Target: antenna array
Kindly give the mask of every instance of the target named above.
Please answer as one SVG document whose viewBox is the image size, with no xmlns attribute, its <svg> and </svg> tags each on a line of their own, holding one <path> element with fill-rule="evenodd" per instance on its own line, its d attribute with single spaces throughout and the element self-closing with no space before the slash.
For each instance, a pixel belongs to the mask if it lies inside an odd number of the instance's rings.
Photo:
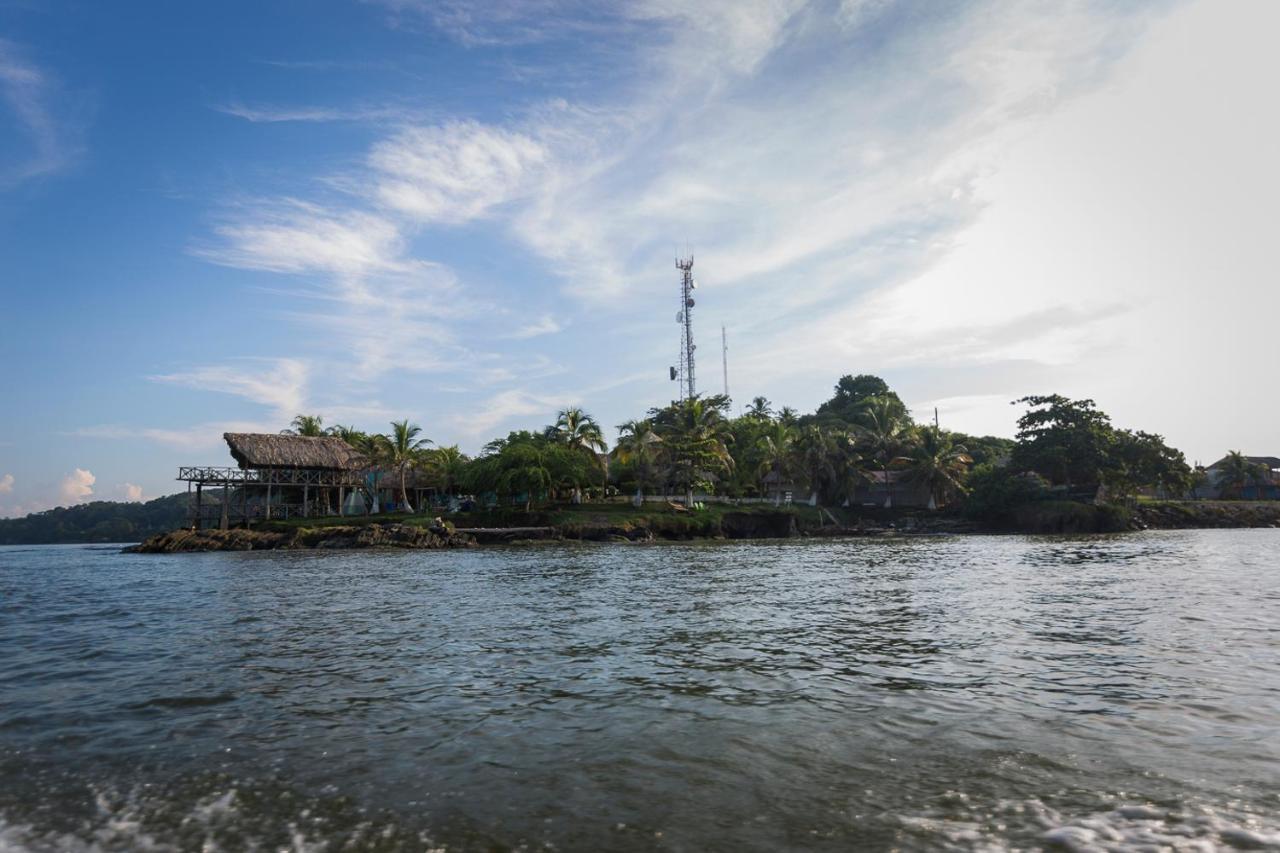
<svg viewBox="0 0 1280 853">
<path fill-rule="evenodd" d="M 696 395 L 695 372 L 695 354 L 696 346 L 693 341 L 692 328 L 692 312 L 695 302 L 692 292 L 697 286 L 692 274 L 694 259 L 690 254 L 687 258 L 676 258 L 676 266 L 681 272 L 681 303 L 676 318 L 681 327 L 681 345 L 678 367 L 670 368 L 671 380 L 679 380 L 681 400 L 693 399 Z"/>
</svg>

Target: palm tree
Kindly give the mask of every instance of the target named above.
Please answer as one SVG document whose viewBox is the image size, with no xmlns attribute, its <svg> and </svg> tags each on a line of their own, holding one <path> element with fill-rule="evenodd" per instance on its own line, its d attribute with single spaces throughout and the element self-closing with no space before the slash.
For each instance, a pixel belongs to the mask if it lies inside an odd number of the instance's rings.
<svg viewBox="0 0 1280 853">
<path fill-rule="evenodd" d="M 603 454 L 606 444 L 599 424 L 580 408 L 574 407 L 559 412 L 553 434 L 563 443 L 572 449 L 583 453 L 603 470 L 603 483 L 602 498 L 607 494 L 608 480 L 608 470 L 607 457 Z"/>
<path fill-rule="evenodd" d="M 861 445 L 872 459 L 877 462 L 883 475 L 886 492 L 886 507 L 892 506 L 893 491 L 889 476 L 889 466 L 903 460 L 902 453 L 912 438 L 911 428 L 901 412 L 901 407 L 888 397 L 869 397 L 860 405 L 859 418 L 860 424 L 855 428 Z"/>
<path fill-rule="evenodd" d="M 857 437 L 848 433 L 836 433 L 834 453 L 838 469 L 837 484 L 849 505 L 856 503 L 858 488 L 868 483 L 869 479 L 864 468 L 865 459 L 861 453 Z"/>
<path fill-rule="evenodd" d="M 655 431 L 652 420 L 630 420 L 618 426 L 619 438 L 613 452 L 614 457 L 623 464 L 634 464 L 637 478 L 638 493 L 642 495 L 650 475 L 658 444 L 662 441 Z"/>
<path fill-rule="evenodd" d="M 906 478 L 910 482 L 927 488 L 930 496 L 929 508 L 934 509 L 944 504 L 955 494 L 966 492 L 963 478 L 973 460 L 964 446 L 953 443 L 951 437 L 936 428 L 926 428 L 919 433 L 918 442 L 910 452 Z"/>
<path fill-rule="evenodd" d="M 322 427 L 323 419 L 321 415 L 309 415 L 299 414 L 293 418 L 290 429 L 285 430 L 281 433 L 310 437 L 319 437 L 325 434 Z"/>
<path fill-rule="evenodd" d="M 353 447 L 359 447 L 360 443 L 366 438 L 366 434 L 362 431 L 354 427 L 340 424 L 336 424 L 325 429 L 325 434 L 330 436 L 342 438 L 349 445 Z"/>
<path fill-rule="evenodd" d="M 771 420 L 773 415 L 769 400 L 763 396 L 756 396 L 747 408 L 746 415 L 757 420 Z"/>
<path fill-rule="evenodd" d="M 760 469 L 762 493 L 765 491 L 764 480 L 770 474 L 774 475 L 780 485 L 791 476 L 793 453 L 794 430 L 791 426 L 781 421 L 773 422 L 758 441 L 758 447 L 761 453 Z"/>
<path fill-rule="evenodd" d="M 406 512 L 412 514 L 414 510 L 407 492 L 407 470 L 418 461 L 422 450 L 432 442 L 428 439 L 418 439 L 422 428 L 405 420 L 391 423 L 392 431 L 386 438 L 387 443 L 386 448 L 388 459 L 393 466 L 399 470 L 401 488 Z"/>
<path fill-rule="evenodd" d="M 794 441 L 794 453 L 797 469 L 803 472 L 811 492 L 811 501 L 816 505 L 818 498 L 826 485 L 835 483 L 838 477 L 837 470 L 840 461 L 834 434 L 813 424 L 801 427 Z"/>
<path fill-rule="evenodd" d="M 1262 466 L 1253 462 L 1239 451 L 1230 451 L 1216 468 L 1217 472 L 1215 483 L 1223 496 L 1231 494 L 1239 494 L 1247 485 L 1260 481 Z"/>
<path fill-rule="evenodd" d="M 713 476 L 716 471 L 731 472 L 735 463 L 726 445 L 731 437 L 728 425 L 715 401 L 724 399 L 718 395 L 711 402 L 697 397 L 676 403 L 662 413 L 667 417 L 661 424 L 660 433 L 671 460 L 675 481 L 685 487 L 687 505 L 692 505 L 694 483 Z"/>
<path fill-rule="evenodd" d="M 425 466 L 436 481 L 440 483 L 445 495 L 451 495 L 454 489 L 464 476 L 465 469 L 470 460 L 460 449 L 457 445 L 434 448 L 426 453 L 425 460 Z"/>
</svg>

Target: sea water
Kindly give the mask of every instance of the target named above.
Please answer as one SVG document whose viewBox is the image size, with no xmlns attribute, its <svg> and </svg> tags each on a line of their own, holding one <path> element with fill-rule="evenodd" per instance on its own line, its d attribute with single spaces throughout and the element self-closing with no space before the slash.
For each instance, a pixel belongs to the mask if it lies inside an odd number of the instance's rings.
<svg viewBox="0 0 1280 853">
<path fill-rule="evenodd" d="M 131 555 L 103 547 L 0 548 L 0 850 L 810 850 L 1213 849 L 1280 847 L 1280 530 L 1159 532 L 1088 538 L 981 537 L 504 548 L 441 552 L 328 552 Z"/>
</svg>

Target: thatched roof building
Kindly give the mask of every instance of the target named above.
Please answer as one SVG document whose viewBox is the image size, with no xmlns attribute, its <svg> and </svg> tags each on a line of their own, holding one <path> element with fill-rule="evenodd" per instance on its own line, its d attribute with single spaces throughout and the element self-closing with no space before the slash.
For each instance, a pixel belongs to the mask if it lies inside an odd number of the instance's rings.
<svg viewBox="0 0 1280 853">
<path fill-rule="evenodd" d="M 283 434 L 225 433 L 224 438 L 241 469 L 285 469 L 352 470 L 367 466 L 367 460 L 342 439 L 334 436 L 312 437 Z"/>
</svg>

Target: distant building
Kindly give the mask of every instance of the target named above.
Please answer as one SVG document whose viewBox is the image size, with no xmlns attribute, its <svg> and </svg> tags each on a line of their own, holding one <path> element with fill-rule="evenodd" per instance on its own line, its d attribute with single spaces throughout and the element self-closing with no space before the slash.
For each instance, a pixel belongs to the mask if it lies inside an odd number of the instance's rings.
<svg viewBox="0 0 1280 853">
<path fill-rule="evenodd" d="M 909 482 L 908 471 L 897 470 L 867 472 L 868 483 L 859 486 L 855 492 L 856 502 L 863 505 L 883 506 L 890 500 L 892 506 L 909 507 L 928 507 L 932 499 L 928 488 L 922 485 Z"/>
<path fill-rule="evenodd" d="M 1257 482 L 1246 484 L 1234 497 L 1247 500 L 1273 500 L 1280 499 L 1280 457 L 1270 456 L 1245 456 L 1248 461 L 1259 467 L 1260 475 Z M 1196 491 L 1199 498 L 1216 499 L 1222 497 L 1224 490 L 1221 481 L 1229 457 L 1224 457 L 1206 468 L 1207 483 Z"/>
</svg>

